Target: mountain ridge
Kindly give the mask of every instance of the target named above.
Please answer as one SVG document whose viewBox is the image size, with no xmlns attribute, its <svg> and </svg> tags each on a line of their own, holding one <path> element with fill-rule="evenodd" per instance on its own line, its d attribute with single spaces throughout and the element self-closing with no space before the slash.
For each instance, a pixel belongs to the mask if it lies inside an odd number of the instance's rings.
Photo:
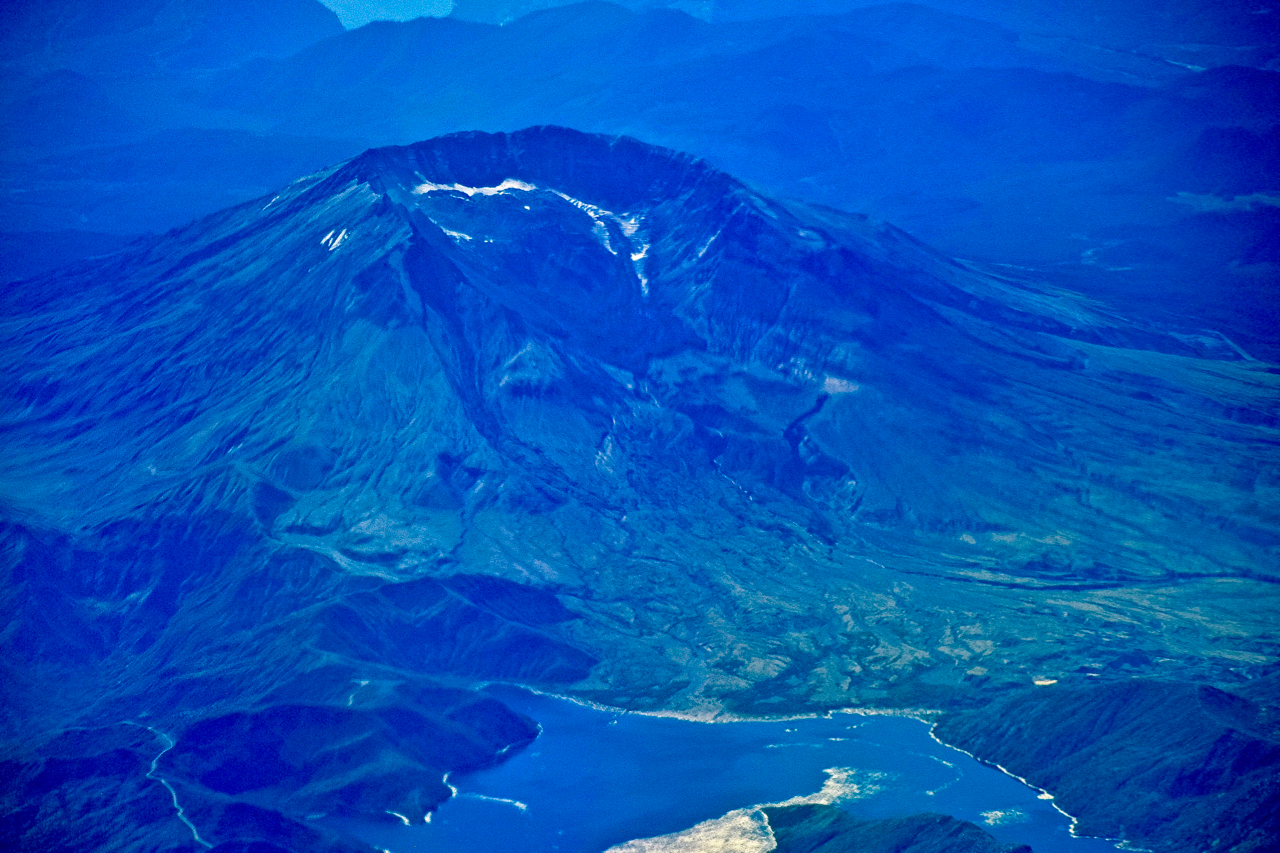
<svg viewBox="0 0 1280 853">
<path fill-rule="evenodd" d="M 998 24 L 979 24 L 915 6 L 847 10 L 839 16 L 707 23 L 679 13 L 573 6 L 500 27 L 443 20 L 374 25 L 321 40 L 288 57 L 257 59 L 210 73 L 173 68 L 154 74 L 55 71 L 46 76 L 16 72 L 4 104 L 12 184 L 4 214 L 13 277 L 64 254 L 94 254 L 102 234 L 156 231 L 232 203 L 377 144 L 400 143 L 469 128 L 506 131 L 547 122 L 632 135 L 697 153 L 770 192 L 876 214 L 957 256 L 1032 267 L 1032 274 L 1119 304 L 1123 313 L 1213 326 L 1258 357 L 1275 360 L 1272 238 L 1276 209 L 1261 203 L 1221 215 L 1200 205 L 1231 205 L 1230 196 L 1273 190 L 1274 71 L 1229 69 L 1229 56 L 1172 64 L 1157 57 L 1027 36 L 1021 21 L 1016 42 Z M 83 246 L 65 230 L 71 222 L 84 232 Z"/>
</svg>

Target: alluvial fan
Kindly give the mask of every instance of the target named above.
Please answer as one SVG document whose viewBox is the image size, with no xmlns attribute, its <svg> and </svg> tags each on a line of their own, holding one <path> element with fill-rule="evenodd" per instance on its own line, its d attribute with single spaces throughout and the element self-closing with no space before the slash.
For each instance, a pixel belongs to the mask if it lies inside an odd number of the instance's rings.
<svg viewBox="0 0 1280 853">
<path fill-rule="evenodd" d="M 1274 640 L 1265 635 L 1279 566 L 1280 376 L 1221 337 L 1130 323 L 1087 299 L 938 255 L 892 227 L 836 211 L 770 200 L 701 162 L 638 142 L 541 127 L 512 134 L 464 134 L 368 153 L 267 196 L 102 258 L 12 286 L 1 298 L 5 651 L 4 703 L 17 838 L 58 838 L 61 800 L 80 796 L 95 846 L 130 847 L 168 832 L 174 843 L 271 843 L 318 848 L 345 843 L 306 820 L 321 812 L 424 817 L 449 794 L 441 774 L 478 766 L 535 736 L 533 724 L 473 689 L 483 681 L 518 681 L 635 708 L 777 712 L 861 703 L 935 706 L 1073 672 L 1203 679 L 1227 685 L 1275 664 Z"/>
</svg>

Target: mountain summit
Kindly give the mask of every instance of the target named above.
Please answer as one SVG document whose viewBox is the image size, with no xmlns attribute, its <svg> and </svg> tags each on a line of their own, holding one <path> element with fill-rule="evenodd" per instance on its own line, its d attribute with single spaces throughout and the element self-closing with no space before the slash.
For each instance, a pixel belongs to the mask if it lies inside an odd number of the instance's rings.
<svg viewBox="0 0 1280 853">
<path fill-rule="evenodd" d="M 942 257 L 895 228 L 841 212 L 772 200 L 697 160 L 635 141 L 542 126 L 511 134 L 468 133 L 367 153 L 272 194 L 91 262 L 12 286 L 3 296 L 3 507 L 7 522 L 7 726 L 38 727 L 24 773 L 73 750 L 59 730 L 103 726 L 96 749 L 138 751 L 137 719 L 178 738 L 168 761 L 210 823 L 242 800 L 294 816 L 375 801 L 397 779 L 474 765 L 531 736 L 528 724 L 466 691 L 483 679 L 541 685 L 629 708 L 770 713 L 860 704 L 937 707 L 1025 684 L 1029 673 L 1159 674 L 1231 684 L 1273 653 L 1264 634 L 1280 535 L 1276 506 L 1280 376 L 1219 337 L 1133 324 L 1078 296 Z M 399 777 L 351 745 L 343 769 L 283 763 L 266 772 L 234 750 L 267 750 L 288 730 L 359 736 L 376 755 L 395 754 Z M 388 714 L 406 709 L 466 747 L 440 753 L 395 735 Z M 428 811 L 448 793 L 436 785 L 395 804 L 400 813 Z"/>
<path fill-rule="evenodd" d="M 346 551 L 353 535 L 404 572 L 454 550 L 469 517 L 482 509 L 544 491 L 614 520 L 641 506 L 673 508 L 661 488 L 675 471 L 688 500 L 747 500 L 727 513 L 766 517 L 816 541 L 929 542 L 1014 576 L 1113 580 L 1186 571 L 1238 573 L 1265 563 L 1258 548 L 1272 540 L 1255 469 L 1267 452 L 1252 438 L 1275 426 L 1275 375 L 1221 338 L 1132 326 L 1079 297 L 971 268 L 939 256 L 897 230 L 852 215 L 772 201 L 698 161 L 636 142 L 541 127 L 511 135 L 459 134 L 408 147 L 377 149 L 265 199 L 213 216 L 106 261 L 16 288 L 9 295 L 9 363 L 25 371 L 12 387 L 10 429 L 51 474 L 38 489 L 9 490 L 36 517 L 57 514 L 83 530 L 145 507 L 163 506 L 166 492 L 197 477 L 206 508 L 245 513 L 257 499 L 259 521 L 270 531 L 323 530 L 324 550 Z M 424 521 L 413 497 L 446 457 L 481 479 L 453 497 L 460 525 Z M 389 517 L 378 533 L 353 533 L 351 523 L 376 506 Z M 64 500 L 84 508 L 68 518 Z"/>
</svg>

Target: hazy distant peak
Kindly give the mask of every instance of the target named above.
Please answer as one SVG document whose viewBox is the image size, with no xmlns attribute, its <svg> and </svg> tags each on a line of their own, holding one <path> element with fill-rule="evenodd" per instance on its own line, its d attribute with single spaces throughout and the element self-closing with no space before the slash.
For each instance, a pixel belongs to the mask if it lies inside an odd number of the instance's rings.
<svg viewBox="0 0 1280 853">
<path fill-rule="evenodd" d="M 375 21 L 404 21 L 424 17 L 438 17 L 447 16 L 452 10 L 454 5 L 453 0 L 325 0 L 325 5 L 335 12 L 344 27 L 354 29 Z"/>
</svg>

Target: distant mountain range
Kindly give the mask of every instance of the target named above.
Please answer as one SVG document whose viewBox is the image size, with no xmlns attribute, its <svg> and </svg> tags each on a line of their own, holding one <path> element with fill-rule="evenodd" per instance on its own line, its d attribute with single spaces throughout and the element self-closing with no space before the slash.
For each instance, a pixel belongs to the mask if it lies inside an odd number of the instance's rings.
<svg viewBox="0 0 1280 853">
<path fill-rule="evenodd" d="M 1176 0 L 1146 7 L 1101 0 L 1065 4 L 1030 0 L 920 0 L 917 5 L 942 12 L 985 20 L 1017 32 L 1059 42 L 1065 50 L 1069 42 L 1171 61 L 1179 61 L 1205 66 L 1236 64 L 1265 67 L 1276 58 L 1280 40 L 1280 6 L 1270 0 Z M 809 15 L 831 15 L 885 4 L 876 0 L 624 0 L 619 4 L 638 10 L 669 7 L 709 21 L 738 21 Z M 505 23 L 537 10 L 569 5 L 559 0 L 453 0 L 453 17 L 492 23 Z"/>
<path fill-rule="evenodd" d="M 535 736 L 535 725 L 474 688 L 508 680 L 627 708 L 782 713 L 855 705 L 950 709 L 957 734 L 1026 772 L 1089 778 L 1096 819 L 1138 815 L 1129 837 L 1162 850 L 1209 837 L 1247 851 L 1263 823 L 1169 822 L 1169 798 L 1200 815 L 1273 789 L 1280 752 L 1264 709 L 1274 702 L 1280 373 L 1221 338 L 1128 319 L 1071 292 L 943 256 L 891 226 L 832 209 L 771 199 L 700 160 L 631 140 L 545 126 L 510 134 L 471 133 L 380 149 L 117 253 L 7 286 L 0 298 L 4 615 L 5 834 L 20 846 L 128 850 L 165 844 L 333 850 L 351 845 L 306 818 L 318 813 L 425 815 L 449 795 L 441 775 L 480 766 Z M 1128 723 L 1133 682 L 1154 677 L 1179 684 L 1169 696 L 1196 696 L 1194 684 L 1217 684 L 1212 722 L 1252 764 L 1236 773 L 1203 776 L 1220 758 L 1209 740 L 1172 752 L 1161 738 L 1182 716 L 1125 745 L 1199 781 L 1142 799 L 1094 765 Z M 1008 716 L 972 712 L 994 698 L 1027 704 L 1057 744 L 1100 744 L 1074 765 L 1032 756 Z M 949 833 L 960 830 L 928 820 L 846 833 Z M 154 799 L 159 778 L 182 803 L 186 827 Z M 836 816 L 804 813 L 786 819 L 823 830 Z"/>
<path fill-rule="evenodd" d="M 543 10 L 500 27 L 451 18 L 375 24 L 345 33 L 318 3 L 205 4 L 190 0 L 95 16 L 90 5 L 14 7 L 16 26 L 3 45 L 4 257 L 9 279 L 104 250 L 140 233 L 165 230 L 377 145 L 400 144 L 462 129 L 509 130 L 547 122 L 640 138 L 695 153 L 769 192 L 890 220 L 953 255 L 1032 268 L 1034 273 L 1157 320 L 1217 328 L 1257 356 L 1277 357 L 1280 315 L 1275 296 L 1280 184 L 1280 77 L 1271 67 L 1276 46 L 1268 6 L 1186 3 L 1154 13 L 1074 6 L 1049 9 L 1009 3 L 768 5 L 708 3 L 684 11 L 588 3 Z"/>
</svg>

